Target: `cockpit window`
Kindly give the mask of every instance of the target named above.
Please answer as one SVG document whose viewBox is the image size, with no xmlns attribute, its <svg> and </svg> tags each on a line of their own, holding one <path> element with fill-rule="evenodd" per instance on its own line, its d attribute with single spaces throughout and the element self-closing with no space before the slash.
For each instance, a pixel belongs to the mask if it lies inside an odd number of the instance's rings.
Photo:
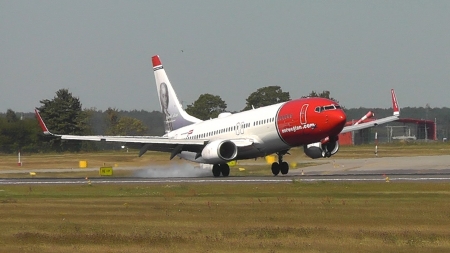
<svg viewBox="0 0 450 253">
<path fill-rule="evenodd" d="M 315 111 L 319 113 L 323 111 L 331 110 L 340 109 L 342 108 L 338 105 L 333 104 L 331 105 L 323 106 L 319 106 L 315 108 Z"/>
</svg>

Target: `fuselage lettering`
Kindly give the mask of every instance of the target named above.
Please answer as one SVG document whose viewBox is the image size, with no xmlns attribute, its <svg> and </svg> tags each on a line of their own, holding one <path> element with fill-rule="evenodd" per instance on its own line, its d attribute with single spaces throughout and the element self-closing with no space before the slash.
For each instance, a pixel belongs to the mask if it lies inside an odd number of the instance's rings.
<svg viewBox="0 0 450 253">
<path fill-rule="evenodd" d="M 308 124 L 298 125 L 291 127 L 282 129 L 282 133 L 294 132 L 306 129 L 313 129 L 317 126 L 316 125 L 315 123 L 310 123 Z"/>
</svg>

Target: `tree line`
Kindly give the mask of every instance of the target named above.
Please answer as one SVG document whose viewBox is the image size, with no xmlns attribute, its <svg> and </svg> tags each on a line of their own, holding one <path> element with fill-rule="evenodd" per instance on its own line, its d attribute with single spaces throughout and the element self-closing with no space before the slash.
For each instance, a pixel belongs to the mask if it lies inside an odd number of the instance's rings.
<svg viewBox="0 0 450 253">
<path fill-rule="evenodd" d="M 125 111 L 112 108 L 103 111 L 93 108 L 83 109 L 80 100 L 66 89 L 59 89 L 53 99 L 45 99 L 40 101 L 41 105 L 38 109 L 47 126 L 52 132 L 60 134 L 87 135 L 131 135 L 135 136 L 144 135 L 159 136 L 164 134 L 164 115 L 159 111 L 151 111 L 139 110 Z M 70 152 L 120 149 L 120 144 L 96 142 L 68 141 L 50 136 L 43 135 L 34 113 L 24 113 L 19 115 L 11 109 L 7 109 L 6 113 L 0 113 L 0 153 L 14 153 L 19 150 L 30 153 L 45 152 Z M 448 137 L 450 129 L 450 108 L 410 107 L 401 108 L 402 118 L 410 118 L 436 120 L 438 138 Z M 189 114 L 203 120 L 215 118 L 222 112 L 227 112 L 227 104 L 219 96 L 210 94 L 203 94 L 185 109 Z M 246 100 L 246 105 L 241 111 L 248 110 L 291 100 L 289 92 L 285 92 L 278 86 L 269 86 L 255 90 Z M 344 108 L 348 120 L 358 120 L 370 110 L 374 112 L 377 118 L 385 117 L 392 115 L 392 109 L 370 108 Z M 330 91 L 317 92 L 313 91 L 304 97 L 323 97 L 339 102 L 330 96 Z"/>
</svg>

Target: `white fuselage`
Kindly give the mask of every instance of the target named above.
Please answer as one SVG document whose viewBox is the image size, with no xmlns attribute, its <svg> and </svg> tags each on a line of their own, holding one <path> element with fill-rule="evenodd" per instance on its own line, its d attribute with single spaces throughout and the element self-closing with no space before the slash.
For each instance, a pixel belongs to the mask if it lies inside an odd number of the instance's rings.
<svg viewBox="0 0 450 253">
<path fill-rule="evenodd" d="M 274 105 L 242 112 L 204 121 L 183 127 L 168 133 L 167 137 L 177 139 L 202 139 L 210 141 L 219 140 L 243 140 L 247 138 L 255 140 L 253 147 L 239 152 L 237 159 L 245 159 L 259 157 L 271 154 L 277 151 L 291 148 L 285 142 L 280 139 L 276 127 L 276 116 L 279 109 L 285 103 L 280 103 Z M 177 156 L 192 161 L 199 162 L 203 162 L 201 157 L 196 159 L 196 153 L 184 151 Z"/>
</svg>

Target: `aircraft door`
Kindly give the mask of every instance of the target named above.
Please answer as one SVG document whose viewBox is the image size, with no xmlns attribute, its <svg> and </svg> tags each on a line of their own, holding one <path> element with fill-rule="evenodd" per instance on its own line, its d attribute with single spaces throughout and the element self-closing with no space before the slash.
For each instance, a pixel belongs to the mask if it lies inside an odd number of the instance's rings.
<svg viewBox="0 0 450 253">
<path fill-rule="evenodd" d="M 244 130 L 245 124 L 244 122 L 238 122 L 236 125 L 235 129 L 236 135 L 244 134 Z"/>
<path fill-rule="evenodd" d="M 310 105 L 308 104 L 304 104 L 301 109 L 300 114 L 300 124 L 303 125 L 307 124 L 307 114 L 306 116 L 308 106 Z"/>
</svg>

